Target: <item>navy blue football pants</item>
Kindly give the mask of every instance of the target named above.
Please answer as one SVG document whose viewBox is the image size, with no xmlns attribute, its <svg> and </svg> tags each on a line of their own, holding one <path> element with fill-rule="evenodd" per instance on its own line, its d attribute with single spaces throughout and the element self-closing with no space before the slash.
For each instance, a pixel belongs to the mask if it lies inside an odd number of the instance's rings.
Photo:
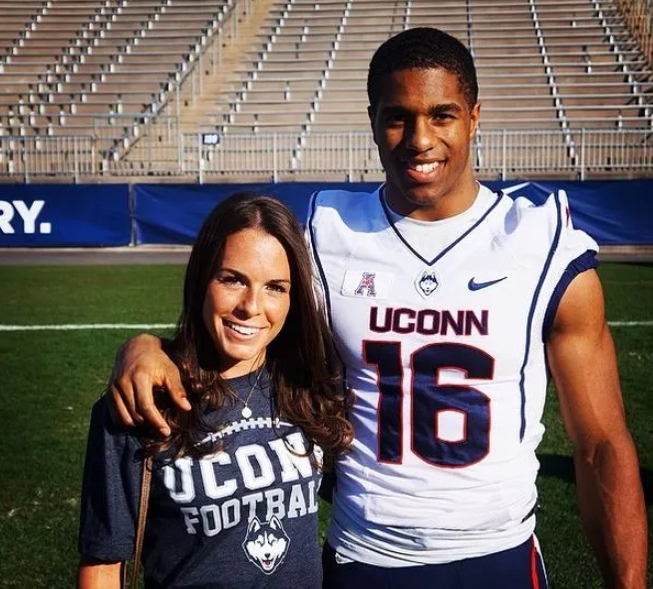
<svg viewBox="0 0 653 589">
<path fill-rule="evenodd" d="M 324 574 L 323 589 L 548 589 L 542 560 L 533 538 L 519 546 L 491 555 L 442 564 L 387 568 L 355 562 L 337 563 L 334 551 L 326 542 L 323 551 L 323 560 Z"/>
</svg>

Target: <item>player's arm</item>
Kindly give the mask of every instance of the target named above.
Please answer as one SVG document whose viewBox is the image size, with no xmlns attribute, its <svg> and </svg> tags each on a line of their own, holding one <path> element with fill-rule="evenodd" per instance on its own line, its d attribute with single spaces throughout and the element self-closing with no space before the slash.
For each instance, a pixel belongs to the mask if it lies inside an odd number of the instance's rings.
<svg viewBox="0 0 653 589">
<path fill-rule="evenodd" d="M 164 351 L 161 339 L 153 335 L 141 334 L 130 339 L 121 346 L 117 352 L 108 388 L 114 411 L 122 422 L 127 425 L 144 422 L 148 423 L 167 436 L 170 432 L 168 425 L 155 405 L 153 387 L 165 389 L 174 403 L 184 410 L 189 410 L 190 406 L 180 379 L 179 370 Z"/>
<path fill-rule="evenodd" d="M 122 589 L 123 570 L 124 562 L 101 563 L 90 559 L 83 558 L 78 570 L 77 589 Z"/>
<path fill-rule="evenodd" d="M 547 343 L 548 362 L 557 391 L 563 421 L 573 447 L 579 506 L 584 527 L 600 566 L 606 587 L 610 589 L 646 589 L 647 527 L 645 506 L 636 451 L 626 423 L 613 341 L 605 319 L 603 292 L 597 273 L 592 269 L 578 275 L 571 283 L 562 298 Z"/>
</svg>

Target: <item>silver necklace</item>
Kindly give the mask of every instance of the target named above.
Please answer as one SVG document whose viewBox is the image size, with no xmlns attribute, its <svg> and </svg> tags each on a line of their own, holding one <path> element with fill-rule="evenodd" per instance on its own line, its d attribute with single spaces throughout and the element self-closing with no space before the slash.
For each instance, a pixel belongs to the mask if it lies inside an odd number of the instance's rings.
<svg viewBox="0 0 653 589">
<path fill-rule="evenodd" d="M 249 407 L 248 404 L 251 397 L 259 382 L 261 375 L 263 371 L 263 366 L 259 371 L 253 384 L 245 400 L 243 400 L 235 390 L 235 395 L 238 400 L 243 403 L 244 407 L 241 411 L 242 418 L 249 419 L 252 415 L 252 411 Z"/>
</svg>

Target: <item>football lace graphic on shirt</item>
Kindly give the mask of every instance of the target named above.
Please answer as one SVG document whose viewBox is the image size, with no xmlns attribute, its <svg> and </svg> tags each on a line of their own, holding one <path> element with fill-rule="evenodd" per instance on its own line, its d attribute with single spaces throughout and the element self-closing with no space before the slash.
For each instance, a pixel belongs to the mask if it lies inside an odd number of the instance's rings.
<svg viewBox="0 0 653 589">
<path fill-rule="evenodd" d="M 468 284 L 469 290 L 474 291 L 480 290 L 494 285 L 504 280 L 508 277 L 506 276 L 498 279 L 482 282 L 476 282 L 475 277 L 471 278 Z"/>
</svg>

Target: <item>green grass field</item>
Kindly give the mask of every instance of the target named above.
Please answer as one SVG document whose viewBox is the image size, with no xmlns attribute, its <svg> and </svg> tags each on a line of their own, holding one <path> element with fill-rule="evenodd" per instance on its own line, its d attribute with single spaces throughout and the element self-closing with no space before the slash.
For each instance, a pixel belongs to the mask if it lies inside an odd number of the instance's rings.
<svg viewBox="0 0 653 589">
<path fill-rule="evenodd" d="M 62 331 L 0 331 L 0 421 L 3 430 L 0 457 L 0 553 L 2 560 L 0 587 L 63 589 L 74 587 L 77 557 L 76 540 L 81 473 L 90 407 L 103 390 L 117 346 L 135 330 L 131 329 L 90 329 Z M 42 267 L 0 267 L 0 325 L 107 324 L 174 324 L 181 299 L 182 265 L 160 266 Z M 548 429 L 539 451 L 542 467 L 539 482 L 541 508 L 538 517 L 538 531 L 553 589 L 599 589 L 601 585 L 588 545 L 581 532 L 577 508 L 570 450 L 558 417 L 555 398 L 551 395 L 544 418 Z M 637 445 L 647 497 L 649 528 L 653 527 L 653 389 L 653 325 L 613 326 L 630 426 Z M 609 321 L 653 321 L 653 265 L 603 264 L 600 270 L 605 286 Z M 653 587 L 653 575 L 649 564 L 649 587 Z M 324 521 L 329 516 L 325 507 L 322 514 Z"/>
</svg>

